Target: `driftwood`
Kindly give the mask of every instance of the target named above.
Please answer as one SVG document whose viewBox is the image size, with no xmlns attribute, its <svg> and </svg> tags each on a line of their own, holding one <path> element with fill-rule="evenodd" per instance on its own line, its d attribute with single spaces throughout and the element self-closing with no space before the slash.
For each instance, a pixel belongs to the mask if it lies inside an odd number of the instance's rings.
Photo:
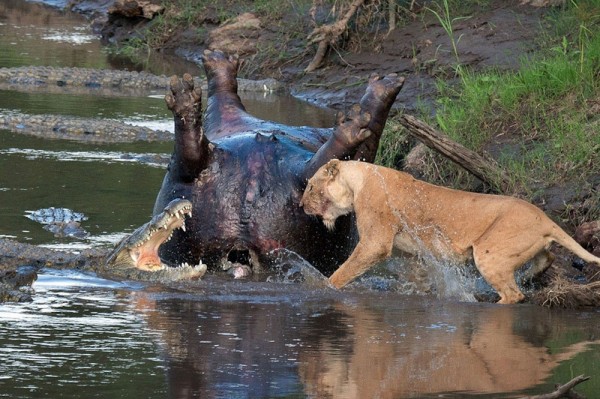
<svg viewBox="0 0 600 399">
<path fill-rule="evenodd" d="M 459 165 L 484 182 L 502 192 L 506 192 L 509 186 L 509 179 L 505 172 L 497 165 L 493 161 L 489 160 L 469 149 L 452 140 L 446 135 L 438 131 L 426 123 L 410 115 L 403 115 L 400 119 L 400 123 L 407 129 L 410 134 L 428 146 Z"/>
<path fill-rule="evenodd" d="M 366 0 L 353 0 L 345 14 L 334 23 L 321 26 L 314 29 L 308 37 L 309 43 L 318 43 L 317 51 L 313 59 L 304 71 L 307 72 L 311 72 L 319 68 L 322 63 L 328 49 L 330 45 L 333 45 L 342 34 L 346 31 L 349 21 L 359 8 Z"/>
<path fill-rule="evenodd" d="M 537 395 L 533 396 L 524 397 L 523 399 L 558 399 L 562 398 L 575 399 L 585 399 L 585 397 L 573 391 L 573 388 L 578 384 L 585 381 L 589 380 L 591 377 L 581 375 L 574 378 L 565 384 L 563 385 L 558 385 L 554 391 L 548 394 Z"/>
</svg>

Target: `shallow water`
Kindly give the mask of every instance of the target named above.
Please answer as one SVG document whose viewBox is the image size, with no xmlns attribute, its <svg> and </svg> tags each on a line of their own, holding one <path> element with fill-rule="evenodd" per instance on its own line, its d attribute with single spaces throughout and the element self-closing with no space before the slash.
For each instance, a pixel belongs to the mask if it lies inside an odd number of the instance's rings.
<svg viewBox="0 0 600 399">
<path fill-rule="evenodd" d="M 15 398 L 46 397 L 103 397 L 301 398 L 508 397 L 552 391 L 554 383 L 563 383 L 582 373 L 593 377 L 577 389 L 591 398 L 600 390 L 600 311 L 567 312 L 543 309 L 529 305 L 509 306 L 464 302 L 476 281 L 444 269 L 438 274 L 434 291 L 448 299 L 440 300 L 431 295 L 405 295 L 418 290 L 403 281 L 415 272 L 407 262 L 390 263 L 343 292 L 323 288 L 318 276 L 311 276 L 302 283 L 285 283 L 278 277 L 267 282 L 233 281 L 229 277 L 209 275 L 197 284 L 170 289 L 137 283 L 111 281 L 74 271 L 43 270 L 34 286 L 33 303 L 0 304 L 0 397 Z M 171 152 L 171 143 L 102 145 L 46 140 L 0 130 L 0 236 L 56 247 L 108 246 L 149 219 L 164 172 L 164 160 Z M 87 22 L 80 17 L 27 2 L 0 0 L 0 66 L 32 65 L 85 66 L 108 68 L 114 65 L 101 50 L 96 38 L 81 44 L 48 36 L 58 28 L 66 38 L 88 35 Z M 0 110 L 110 118 L 172 130 L 171 117 L 157 92 L 138 97 L 101 96 L 96 93 L 0 91 Z M 251 114 L 291 124 L 332 125 L 333 113 L 287 98 L 260 95 L 243 99 Z M 89 217 L 81 224 L 91 235 L 84 239 L 54 237 L 39 224 L 25 217 L 26 212 L 51 206 L 70 208 Z M 308 277 L 306 266 L 292 256 L 287 259 Z M 181 73 L 167 63 L 159 67 L 167 73 Z"/>
</svg>

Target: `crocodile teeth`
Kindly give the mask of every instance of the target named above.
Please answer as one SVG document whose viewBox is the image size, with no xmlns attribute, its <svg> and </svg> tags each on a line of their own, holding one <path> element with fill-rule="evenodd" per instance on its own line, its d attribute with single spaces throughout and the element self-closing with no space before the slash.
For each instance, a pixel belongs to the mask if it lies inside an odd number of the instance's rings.
<svg viewBox="0 0 600 399">
<path fill-rule="evenodd" d="M 181 227 L 180 226 L 181 230 L 183 230 L 185 233 L 186 231 L 186 227 L 184 222 Z"/>
</svg>

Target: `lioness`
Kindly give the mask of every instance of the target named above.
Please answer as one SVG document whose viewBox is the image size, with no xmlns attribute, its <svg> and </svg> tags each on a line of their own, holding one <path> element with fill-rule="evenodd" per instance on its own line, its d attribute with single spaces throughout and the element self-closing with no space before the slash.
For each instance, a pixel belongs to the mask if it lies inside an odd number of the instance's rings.
<svg viewBox="0 0 600 399">
<path fill-rule="evenodd" d="M 591 255 L 535 206 L 516 198 L 467 192 L 440 187 L 420 181 L 405 173 L 364 162 L 332 160 L 320 168 L 309 181 L 300 204 L 308 215 L 320 215 L 328 228 L 333 229 L 337 217 L 355 211 L 360 240 L 350 257 L 342 264 L 329 279 L 336 288 L 341 288 L 382 260 L 391 255 L 393 247 L 415 255 L 432 254 L 439 258 L 461 263 L 472 259 L 482 275 L 498 293 L 502 304 L 517 303 L 525 298 L 514 279 L 514 271 L 528 261 L 533 260 L 529 275 L 539 274 L 549 267 L 554 258 L 547 250 L 552 242 L 557 242 L 587 262 L 600 263 L 600 258 Z"/>
</svg>

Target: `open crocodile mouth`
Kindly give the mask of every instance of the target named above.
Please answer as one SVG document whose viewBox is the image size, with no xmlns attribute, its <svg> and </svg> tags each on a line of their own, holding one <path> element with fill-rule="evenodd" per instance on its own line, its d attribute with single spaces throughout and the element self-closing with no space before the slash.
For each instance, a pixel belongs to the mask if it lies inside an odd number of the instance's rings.
<svg viewBox="0 0 600 399">
<path fill-rule="evenodd" d="M 190 217 L 192 213 L 192 203 L 184 199 L 175 199 L 168 204 L 161 213 L 157 214 L 147 223 L 139 228 L 121 242 L 112 252 L 107 259 L 108 264 L 117 266 L 134 267 L 140 270 L 147 271 L 157 271 L 169 268 L 161 260 L 158 254 L 159 247 L 163 244 L 171 239 L 175 230 L 179 229 L 186 230 L 185 223 L 186 217 Z M 192 266 L 186 263 L 177 266 L 188 268 L 207 268 L 201 263 L 196 266 Z"/>
<path fill-rule="evenodd" d="M 133 247 L 129 249 L 129 253 L 133 261 L 138 269 L 151 271 L 164 267 L 158 255 L 158 250 L 161 245 L 171 239 L 175 230 L 178 229 L 185 231 L 185 216 L 191 216 L 192 210 L 192 206 L 190 202 L 186 201 L 187 203 L 178 202 L 172 206 L 167 206 L 163 212 L 153 217 L 143 234 Z"/>
</svg>

